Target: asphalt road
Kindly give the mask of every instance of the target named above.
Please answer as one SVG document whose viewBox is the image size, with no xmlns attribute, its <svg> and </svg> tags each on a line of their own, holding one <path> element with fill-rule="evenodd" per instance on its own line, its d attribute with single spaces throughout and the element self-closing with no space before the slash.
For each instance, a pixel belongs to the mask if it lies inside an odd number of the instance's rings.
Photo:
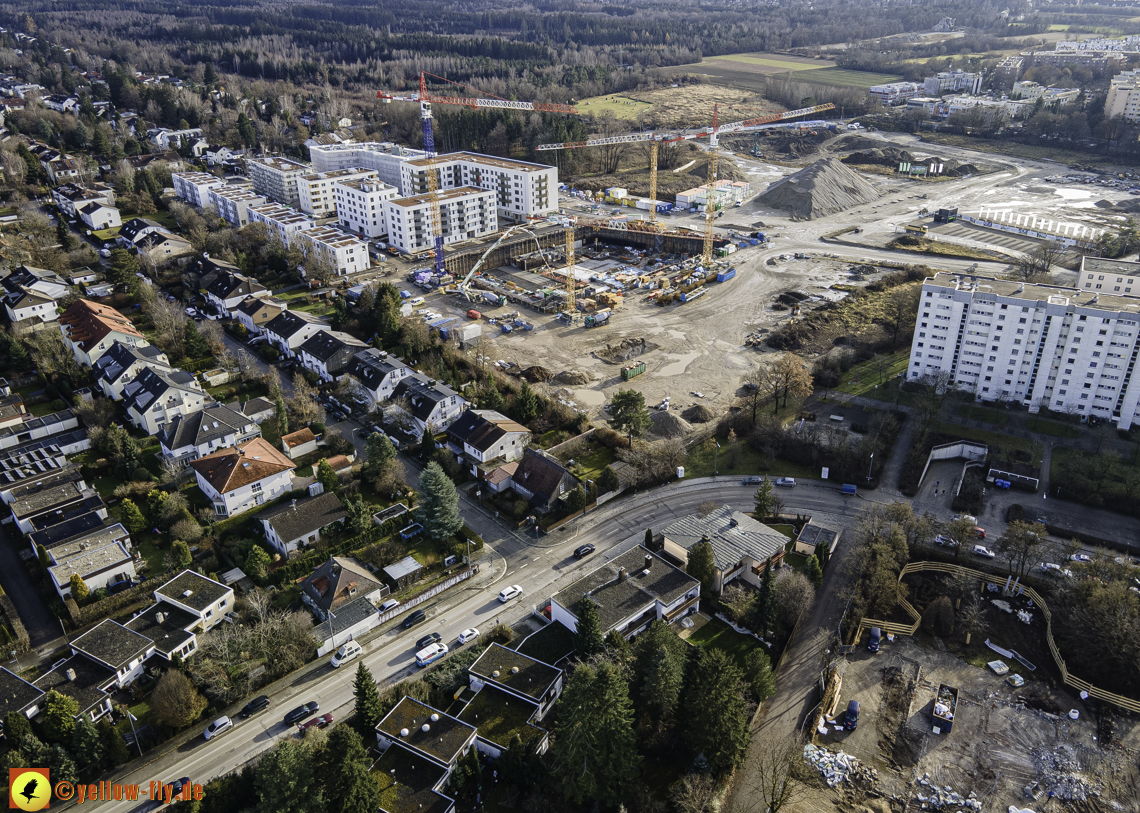
<svg viewBox="0 0 1140 813">
<path fill-rule="evenodd" d="M 570 527 L 535 542 L 499 526 L 467 503 L 462 508 L 466 520 L 475 527 L 498 527 L 498 533 L 488 535 L 480 572 L 469 586 L 454 588 L 425 608 L 429 619 L 407 631 L 391 626 L 365 644 L 362 659 L 379 682 L 400 680 L 414 673 L 415 640 L 434 630 L 452 647 L 459 632 L 473 625 L 484 631 L 498 623 L 513 624 L 579 576 L 640 543 L 646 527 L 663 528 L 677 518 L 695 511 L 702 502 L 713 500 L 745 510 L 752 507 L 753 486 L 742 486 L 739 477 L 674 483 L 650 493 L 633 495 L 612 506 L 604 506 L 583 519 L 580 528 Z M 285 726 L 281 719 L 287 711 L 309 700 L 319 701 L 321 713 L 331 711 L 338 720 L 350 713 L 356 661 L 336 670 L 325 662 L 299 672 L 270 694 L 272 707 L 247 721 L 238 720 L 232 731 L 208 743 L 199 733 L 208 721 L 203 720 L 193 734 L 144 766 L 131 765 L 111 781 L 137 784 L 145 789 L 152 780 L 170 781 L 184 775 L 201 784 L 230 771 L 273 747 L 280 738 L 295 735 L 295 728 Z M 859 498 L 844 498 L 834 488 L 803 486 L 783 494 L 787 510 L 808 513 L 820 511 L 852 518 L 866 503 Z M 101 811 L 150 810 L 152 802 L 143 803 L 101 802 Z M 509 583 L 522 585 L 524 595 L 504 605 L 497 600 L 497 593 Z M 571 550 L 587 541 L 597 545 L 597 553 L 583 560 L 574 560 Z M 233 718 L 245 701 L 227 711 Z"/>
</svg>

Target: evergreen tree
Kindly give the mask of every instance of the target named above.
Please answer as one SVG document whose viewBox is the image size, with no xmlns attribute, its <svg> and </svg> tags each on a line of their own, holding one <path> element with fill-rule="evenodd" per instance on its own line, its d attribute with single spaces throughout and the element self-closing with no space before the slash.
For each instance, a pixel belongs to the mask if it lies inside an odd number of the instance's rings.
<svg viewBox="0 0 1140 813">
<path fill-rule="evenodd" d="M 117 286 L 125 286 L 130 280 L 135 278 L 135 274 L 139 272 L 140 268 L 138 259 L 124 248 L 113 248 L 110 255 L 110 264 L 106 274 L 107 281 Z"/>
<path fill-rule="evenodd" d="M 645 548 L 651 548 L 653 541 L 653 533 L 651 528 L 647 528 L 645 533 L 644 544 Z"/>
<path fill-rule="evenodd" d="M 433 461 L 426 465 L 420 476 L 420 502 L 416 509 L 416 519 L 423 527 L 428 537 L 438 542 L 454 535 L 461 529 L 463 524 L 458 512 L 458 495 L 454 484 L 437 462 Z"/>
<path fill-rule="evenodd" d="M 275 419 L 279 436 L 283 436 L 289 433 L 289 423 L 288 414 L 283 397 L 279 389 L 276 394 L 275 405 Z"/>
<path fill-rule="evenodd" d="M 686 572 L 700 581 L 702 594 L 710 597 L 715 595 L 715 579 L 716 567 L 713 549 L 710 541 L 706 539 L 701 539 L 689 551 Z"/>
<path fill-rule="evenodd" d="M 128 498 L 124 498 L 120 505 L 120 520 L 128 532 L 132 534 L 138 534 L 148 529 L 148 524 L 146 519 L 136 504 Z"/>
<path fill-rule="evenodd" d="M 389 439 L 386 435 L 380 432 L 374 432 L 367 439 L 365 451 L 365 459 L 361 472 L 362 478 L 369 482 L 373 482 L 382 476 L 389 465 L 393 464 L 396 458 L 396 452 Z"/>
<path fill-rule="evenodd" d="M 633 656 L 633 650 L 631 644 L 621 633 L 616 630 L 611 630 L 604 638 L 605 647 L 611 658 L 614 662 L 621 666 L 626 667 L 632 662 Z"/>
<path fill-rule="evenodd" d="M 196 322 L 192 320 L 188 320 L 185 326 L 183 348 L 185 355 L 191 359 L 200 359 L 205 358 L 211 355 L 209 345 L 200 333 Z"/>
<path fill-rule="evenodd" d="M 742 673 L 735 661 L 721 650 L 701 648 L 683 693 L 682 737 L 693 756 L 704 755 L 714 776 L 724 776 L 743 763 L 749 742 L 748 729 L 748 710 L 741 693 Z"/>
<path fill-rule="evenodd" d="M 171 550 L 171 554 L 175 570 L 180 571 L 184 570 L 190 567 L 193 562 L 193 558 L 188 543 L 183 540 L 176 540 L 172 543 Z"/>
<path fill-rule="evenodd" d="M 772 584 L 772 563 L 770 558 L 766 563 L 756 601 L 752 603 L 751 614 L 751 627 L 762 637 L 766 637 L 775 620 L 775 596 Z"/>
<path fill-rule="evenodd" d="M 398 344 L 401 325 L 401 299 L 398 289 L 390 283 L 381 283 L 377 288 L 373 306 L 374 323 L 379 337 L 384 347 L 391 347 Z"/>
<path fill-rule="evenodd" d="M 598 479 L 597 484 L 599 491 L 602 493 L 616 492 L 620 487 L 620 480 L 612 467 L 607 465 L 602 472 Z"/>
<path fill-rule="evenodd" d="M 76 723 L 72 736 L 70 750 L 78 766 L 84 770 L 92 769 L 97 771 L 101 766 L 104 755 L 104 744 L 97 728 L 85 714 Z"/>
<path fill-rule="evenodd" d="M 527 424 L 534 420 L 538 415 L 539 409 L 539 404 L 537 396 L 530 387 L 528 383 L 524 382 L 515 401 L 514 410 L 516 419 L 522 424 Z"/>
<path fill-rule="evenodd" d="M 64 780 L 75 782 L 78 777 L 78 770 L 74 760 L 65 748 L 59 745 L 53 745 L 47 750 L 45 759 L 37 764 L 48 768 L 53 782 Z"/>
<path fill-rule="evenodd" d="M 807 558 L 807 563 L 804 570 L 805 574 L 815 587 L 821 587 L 823 580 L 823 574 L 818 559 L 813 556 Z"/>
<path fill-rule="evenodd" d="M 323 485 L 325 492 L 336 494 L 340 487 L 339 477 L 332 468 L 327 459 L 322 459 L 318 465 L 316 477 L 319 482 Z"/>
<path fill-rule="evenodd" d="M 436 448 L 435 438 L 430 428 L 426 426 L 421 437 L 420 448 L 420 458 L 426 461 L 431 460 Z"/>
<path fill-rule="evenodd" d="M 285 810 L 294 813 L 322 813 L 326 806 L 326 799 L 321 784 L 316 775 L 317 771 L 311 748 L 303 742 L 292 739 L 284 739 L 262 757 L 255 775 L 254 786 L 258 801 L 254 810 L 258 813 L 280 813 Z"/>
<path fill-rule="evenodd" d="M 367 736 L 374 736 L 376 725 L 384 715 L 383 704 L 374 677 L 362 661 L 357 668 L 354 682 L 355 714 L 355 722 L 357 729 Z"/>
<path fill-rule="evenodd" d="M 336 810 L 355 813 L 374 813 L 380 806 L 380 788 L 369 773 L 370 760 L 360 735 L 351 727 L 340 725 L 332 729 L 320 754 L 318 762 L 319 774 L 323 781 L 325 799 L 336 800 Z"/>
<path fill-rule="evenodd" d="M 23 343 L 13 337 L 8 337 L 6 343 L 11 364 L 18 370 L 26 370 L 31 368 L 31 360 L 28 352 Z"/>
<path fill-rule="evenodd" d="M 79 706 L 77 701 L 70 697 L 59 693 L 51 688 L 44 699 L 43 711 L 40 717 L 40 727 L 46 741 L 50 743 L 70 742 L 75 725 L 75 718 L 79 713 Z"/>
<path fill-rule="evenodd" d="M 583 486 L 579 485 L 567 495 L 566 504 L 570 512 L 582 511 L 587 504 L 587 498 Z"/>
<path fill-rule="evenodd" d="M 206 62 L 204 69 L 204 84 L 211 85 L 218 83 L 218 76 L 212 63 Z"/>
<path fill-rule="evenodd" d="M 268 568 L 271 562 L 270 556 L 263 548 L 258 545 L 254 545 L 247 556 L 244 568 L 246 574 L 256 581 L 264 580 L 268 572 Z"/>
<path fill-rule="evenodd" d="M 30 735 L 32 731 L 30 723 L 25 715 L 17 711 L 13 711 L 6 714 L 3 721 L 3 732 L 5 739 L 11 748 L 16 748 L 26 735 Z"/>
<path fill-rule="evenodd" d="M 830 555 L 829 547 L 826 541 L 817 544 L 815 551 L 815 557 L 819 562 L 821 572 L 825 569 Z"/>
<path fill-rule="evenodd" d="M 761 479 L 761 483 L 754 493 L 754 514 L 758 520 L 773 516 L 775 503 L 772 483 L 766 476 Z"/>
<path fill-rule="evenodd" d="M 488 376 L 487 384 L 482 395 L 481 402 L 484 409 L 492 410 L 502 412 L 506 407 L 506 402 L 502 395 L 498 389 L 493 376 Z"/>
<path fill-rule="evenodd" d="M 104 762 L 107 768 L 114 768 L 128 761 L 130 757 L 124 738 L 105 716 L 100 721 L 98 726 L 103 747 Z"/>
<path fill-rule="evenodd" d="M 37 546 L 38 559 L 42 568 L 46 570 L 52 566 L 51 560 L 45 547 L 41 544 Z"/>
<path fill-rule="evenodd" d="M 359 535 L 368 530 L 372 523 L 369 508 L 365 505 L 361 496 L 356 494 L 355 498 L 342 499 L 342 503 L 348 516 L 345 521 L 345 526 L 350 533 Z"/>
<path fill-rule="evenodd" d="M 258 143 L 255 128 L 248 116 L 244 112 L 239 114 L 237 125 L 239 135 L 245 147 L 253 147 Z"/>
<path fill-rule="evenodd" d="M 577 620 L 575 640 L 578 658 L 583 662 L 604 651 L 604 641 L 601 629 L 600 615 L 597 604 L 588 596 L 584 596 L 577 604 L 576 609 Z"/>
<path fill-rule="evenodd" d="M 746 658 L 744 674 L 756 702 L 763 702 L 773 696 L 776 690 L 775 679 L 768 654 L 759 648 L 754 648 Z"/>
<path fill-rule="evenodd" d="M 641 686 L 641 706 L 649 712 L 649 718 L 659 727 L 666 721 L 671 719 L 679 700 L 684 678 L 683 665 L 670 649 L 662 647 L 650 663 Z"/>
<path fill-rule="evenodd" d="M 633 437 L 641 435 L 651 425 L 651 418 L 645 406 L 644 395 L 637 390 L 619 390 L 612 399 L 610 412 L 611 416 L 610 421 L 617 430 L 627 432 L 631 446 Z"/>
<path fill-rule="evenodd" d="M 87 600 L 90 596 L 90 592 L 81 575 L 76 573 L 71 575 L 69 582 L 70 592 L 72 597 L 77 603 L 81 603 Z"/>
</svg>

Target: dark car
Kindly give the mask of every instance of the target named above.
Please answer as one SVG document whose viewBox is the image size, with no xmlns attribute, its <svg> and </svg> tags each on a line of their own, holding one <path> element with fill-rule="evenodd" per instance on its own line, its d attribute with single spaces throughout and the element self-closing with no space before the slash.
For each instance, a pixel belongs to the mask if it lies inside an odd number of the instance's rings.
<svg viewBox="0 0 1140 813">
<path fill-rule="evenodd" d="M 576 548 L 573 555 L 577 558 L 582 558 L 594 552 L 596 547 L 592 544 L 587 543 Z"/>
<path fill-rule="evenodd" d="M 844 728 L 853 731 L 857 729 L 860 708 L 860 704 L 858 700 L 851 700 L 844 718 Z"/>
<path fill-rule="evenodd" d="M 880 649 L 882 634 L 881 628 L 877 627 L 871 627 L 870 636 L 868 646 L 868 650 L 873 653 L 877 653 Z"/>
<path fill-rule="evenodd" d="M 267 696 L 263 695 L 252 699 L 240 712 L 241 718 L 248 718 L 257 713 L 269 707 L 270 701 Z"/>
<path fill-rule="evenodd" d="M 176 796 L 180 794 L 185 786 L 190 785 L 191 781 L 189 777 L 183 777 L 170 783 L 173 787 L 172 795 Z"/>
<path fill-rule="evenodd" d="M 431 645 L 431 644 L 440 642 L 442 638 L 441 634 L 437 632 L 433 632 L 426 635 L 417 641 L 416 646 L 417 650 L 421 650 Z"/>
<path fill-rule="evenodd" d="M 292 710 L 284 717 L 284 721 L 287 726 L 291 726 L 299 722 L 309 715 L 319 710 L 319 705 L 317 701 L 311 701 Z"/>
<path fill-rule="evenodd" d="M 323 729 L 333 722 L 333 717 L 332 713 L 327 713 L 312 719 L 305 723 L 298 723 L 298 733 L 303 734 L 309 729 L 315 727 Z"/>
<path fill-rule="evenodd" d="M 426 618 L 426 613 L 422 610 L 415 610 L 404 619 L 401 625 L 403 629 L 407 629 L 419 623 L 423 622 Z"/>
</svg>

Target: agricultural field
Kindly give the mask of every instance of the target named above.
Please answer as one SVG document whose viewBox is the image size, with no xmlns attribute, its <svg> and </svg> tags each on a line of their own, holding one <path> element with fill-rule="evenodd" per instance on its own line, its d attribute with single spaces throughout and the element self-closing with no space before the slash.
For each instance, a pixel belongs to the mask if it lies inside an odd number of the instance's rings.
<svg viewBox="0 0 1140 813">
<path fill-rule="evenodd" d="M 705 59 L 695 65 L 682 66 L 672 69 L 674 73 L 696 74 L 705 76 L 715 83 L 762 93 L 766 86 L 766 77 L 793 74 L 795 80 L 836 87 L 857 88 L 898 81 L 898 75 L 847 70 L 836 67 L 833 61 L 762 53 L 726 55 Z"/>
</svg>

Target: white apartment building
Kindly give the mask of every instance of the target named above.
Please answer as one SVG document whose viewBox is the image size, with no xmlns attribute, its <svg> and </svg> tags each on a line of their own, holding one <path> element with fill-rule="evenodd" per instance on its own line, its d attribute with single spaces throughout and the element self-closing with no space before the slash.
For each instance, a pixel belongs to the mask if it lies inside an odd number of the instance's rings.
<svg viewBox="0 0 1140 813">
<path fill-rule="evenodd" d="M 242 227 L 249 223 L 249 208 L 266 203 L 265 196 L 257 193 L 244 186 L 227 186 L 209 190 L 209 197 L 210 203 L 216 210 L 219 216 L 234 227 Z"/>
<path fill-rule="evenodd" d="M 1105 104 L 1104 114 L 1106 118 L 1122 117 L 1129 122 L 1135 122 L 1140 120 L 1140 69 L 1120 73 L 1112 78 Z"/>
<path fill-rule="evenodd" d="M 420 159 L 427 155 L 424 151 L 407 148 L 390 142 L 365 142 L 363 143 L 346 143 L 310 146 L 310 156 L 315 172 L 329 172 L 347 169 L 360 168 L 376 171 L 378 180 L 400 189 L 401 167 L 408 161 Z"/>
<path fill-rule="evenodd" d="M 359 179 L 355 180 L 339 180 L 333 185 L 334 201 L 339 224 L 342 229 L 369 239 L 382 237 L 388 234 L 388 227 L 384 203 L 399 196 L 397 188 L 375 179 Z"/>
<path fill-rule="evenodd" d="M 221 188 L 227 184 L 224 180 L 208 173 L 193 171 L 172 173 L 172 183 L 177 198 L 198 208 L 202 208 L 210 204 L 209 190 Z"/>
<path fill-rule="evenodd" d="M 358 179 L 376 179 L 377 173 L 373 170 L 358 168 L 312 173 L 301 176 L 297 182 L 299 205 L 301 211 L 317 219 L 336 214 L 334 191 L 334 186 L 337 182 Z"/>
<path fill-rule="evenodd" d="M 309 165 L 278 156 L 268 156 L 256 158 L 246 158 L 247 173 L 253 184 L 254 191 L 269 199 L 295 208 L 299 203 L 298 181 L 304 175 L 311 173 L 313 169 Z"/>
<path fill-rule="evenodd" d="M 557 169 L 551 166 L 467 152 L 440 155 L 436 160 L 440 190 L 474 187 L 495 193 L 498 215 L 518 221 L 531 216 L 541 216 L 557 210 Z M 400 192 L 406 196 L 425 194 L 428 190 L 426 158 L 405 162 L 401 170 Z"/>
<path fill-rule="evenodd" d="M 975 95 L 980 91 L 983 78 L 981 73 L 966 72 L 961 70 L 954 70 L 939 73 L 934 76 L 925 78 L 924 82 L 923 91 L 927 96 L 940 96 L 950 93 L 964 93 Z"/>
<path fill-rule="evenodd" d="M 498 228 L 496 197 L 494 192 L 471 187 L 461 187 L 439 193 L 441 228 L 445 244 L 471 239 L 494 233 Z M 388 242 L 400 251 L 411 254 L 433 249 L 435 243 L 430 203 L 427 195 L 393 199 L 383 203 L 388 227 Z"/>
<path fill-rule="evenodd" d="M 367 243 L 335 227 L 321 227 L 297 233 L 298 245 L 305 257 L 316 255 L 321 257 L 334 269 L 336 274 L 344 276 L 367 270 L 370 266 Z"/>
<path fill-rule="evenodd" d="M 924 86 L 913 82 L 897 82 L 873 86 L 867 89 L 871 101 L 878 100 L 883 107 L 887 107 L 905 103 L 909 99 L 918 95 L 924 91 Z"/>
<path fill-rule="evenodd" d="M 1140 376 L 1133 376 L 1140 350 L 1140 299 L 1126 292 L 1032 284 L 942 272 L 924 282 L 907 377 L 916 381 L 932 376 L 946 377 L 948 386 L 972 392 L 978 400 L 1019 401 L 1034 412 L 1047 405 L 1049 409 L 1114 420 L 1120 429 L 1128 429 L 1140 416 Z M 1087 264 L 1081 275 L 1083 283 L 1129 287 L 1123 267 L 1115 275 Z"/>
<path fill-rule="evenodd" d="M 297 234 L 315 228 L 315 223 L 311 218 L 296 210 L 278 203 L 266 203 L 248 208 L 248 218 L 250 223 L 263 223 L 270 234 L 276 234 L 285 247 L 289 247 Z"/>
</svg>

